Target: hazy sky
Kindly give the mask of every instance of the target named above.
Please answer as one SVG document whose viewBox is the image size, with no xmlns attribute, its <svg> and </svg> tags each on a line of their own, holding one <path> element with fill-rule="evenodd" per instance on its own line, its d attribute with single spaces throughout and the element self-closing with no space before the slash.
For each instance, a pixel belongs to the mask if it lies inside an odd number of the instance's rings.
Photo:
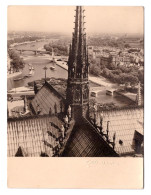
<svg viewBox="0 0 151 195">
<path fill-rule="evenodd" d="M 8 6 L 8 30 L 35 31 L 61 32 L 67 33 L 71 33 L 73 30 L 73 26 L 75 11 L 74 13 L 75 7 L 71 6 Z M 143 7 L 117 7 L 85 6 L 86 32 L 91 33 L 95 32 L 102 33 L 143 33 Z"/>
</svg>

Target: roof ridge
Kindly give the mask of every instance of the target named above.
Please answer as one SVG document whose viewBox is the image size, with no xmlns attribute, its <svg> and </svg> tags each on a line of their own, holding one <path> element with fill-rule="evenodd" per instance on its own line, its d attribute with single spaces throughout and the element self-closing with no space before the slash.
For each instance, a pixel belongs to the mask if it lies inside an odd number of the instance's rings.
<svg viewBox="0 0 151 195">
<path fill-rule="evenodd" d="M 104 140 L 104 139 L 99 133 L 96 129 L 90 122 L 91 121 L 87 120 L 83 115 L 81 119 L 82 121 L 83 119 L 86 123 L 86 124 L 90 125 L 92 129 L 98 136 L 98 137 L 102 139 L 107 146 L 111 149 L 118 155 L 116 151 L 105 141 L 107 140 Z"/>
<path fill-rule="evenodd" d="M 64 100 L 66 99 L 54 88 L 51 84 L 46 81 L 45 81 L 44 85 L 42 87 L 46 85 L 47 86 L 49 90 L 53 90 L 56 94 Z"/>
<path fill-rule="evenodd" d="M 46 114 L 42 115 L 37 115 L 27 116 L 19 117 L 7 118 L 8 123 L 9 122 L 13 121 L 11 122 L 16 121 L 28 120 L 29 118 L 29 120 L 32 119 L 44 118 L 48 117 L 49 118 L 57 117 L 58 118 L 56 114 L 48 115 L 50 114 Z"/>
<path fill-rule="evenodd" d="M 105 112 L 115 111 L 128 110 L 143 109 L 144 109 L 144 105 L 139 105 L 141 106 L 135 105 L 131 105 L 133 106 L 126 106 L 117 108 L 113 108 L 108 110 L 109 109 L 100 109 L 98 112 L 104 111 Z"/>
</svg>

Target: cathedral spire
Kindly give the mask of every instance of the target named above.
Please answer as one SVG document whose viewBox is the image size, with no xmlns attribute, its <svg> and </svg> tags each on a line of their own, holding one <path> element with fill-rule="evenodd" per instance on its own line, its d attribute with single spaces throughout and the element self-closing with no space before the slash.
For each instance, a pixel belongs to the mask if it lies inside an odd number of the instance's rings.
<svg viewBox="0 0 151 195">
<path fill-rule="evenodd" d="M 87 55 L 86 38 L 85 27 L 84 17 L 85 19 L 84 13 L 85 11 L 82 6 L 77 6 L 75 12 L 76 12 L 75 19 L 75 25 L 72 40 L 72 46 L 71 51 L 69 57 L 68 64 L 70 69 L 69 72 L 70 72 L 69 75 L 70 77 L 71 70 L 74 71 L 74 74 L 71 75 L 75 78 L 80 78 L 85 77 L 88 72 L 87 73 L 87 68 L 86 68 L 88 65 L 86 58 L 87 60 Z"/>
<path fill-rule="evenodd" d="M 70 47 L 69 57 L 68 62 L 68 72 L 67 93 L 67 97 L 66 95 L 67 102 L 67 106 L 71 105 L 72 111 L 72 115 L 74 116 L 79 115 L 79 116 L 83 115 L 86 116 L 88 112 L 89 102 L 89 91 L 88 70 L 88 65 L 89 67 L 88 59 L 88 55 L 86 43 L 85 23 L 84 20 L 85 16 L 84 15 L 85 9 L 81 6 L 77 6 L 75 10 L 75 23 L 73 35 L 72 40 L 72 44 Z"/>
</svg>

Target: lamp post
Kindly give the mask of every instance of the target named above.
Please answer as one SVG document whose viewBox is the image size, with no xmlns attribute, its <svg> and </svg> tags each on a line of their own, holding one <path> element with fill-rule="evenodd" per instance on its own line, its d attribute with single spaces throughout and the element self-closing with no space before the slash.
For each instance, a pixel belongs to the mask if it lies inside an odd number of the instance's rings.
<svg viewBox="0 0 151 195">
<path fill-rule="evenodd" d="M 46 66 L 43 68 L 45 71 L 45 83 L 46 81 L 46 72 L 48 68 Z"/>
</svg>

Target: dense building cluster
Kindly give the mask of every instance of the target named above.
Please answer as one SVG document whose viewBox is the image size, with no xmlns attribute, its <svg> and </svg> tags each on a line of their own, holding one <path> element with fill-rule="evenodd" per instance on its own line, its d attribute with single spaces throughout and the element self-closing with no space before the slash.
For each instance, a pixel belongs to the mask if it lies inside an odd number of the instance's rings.
<svg viewBox="0 0 151 195">
<path fill-rule="evenodd" d="M 139 48 L 126 48 L 122 49 L 113 47 L 106 46 L 102 47 L 99 47 L 89 46 L 89 53 L 92 57 L 92 59 L 96 60 L 97 63 L 101 65 L 104 65 L 108 67 L 112 65 L 117 66 L 124 66 L 128 67 L 137 65 L 138 67 L 142 68 L 144 65 L 144 53 L 143 49 Z"/>
</svg>

